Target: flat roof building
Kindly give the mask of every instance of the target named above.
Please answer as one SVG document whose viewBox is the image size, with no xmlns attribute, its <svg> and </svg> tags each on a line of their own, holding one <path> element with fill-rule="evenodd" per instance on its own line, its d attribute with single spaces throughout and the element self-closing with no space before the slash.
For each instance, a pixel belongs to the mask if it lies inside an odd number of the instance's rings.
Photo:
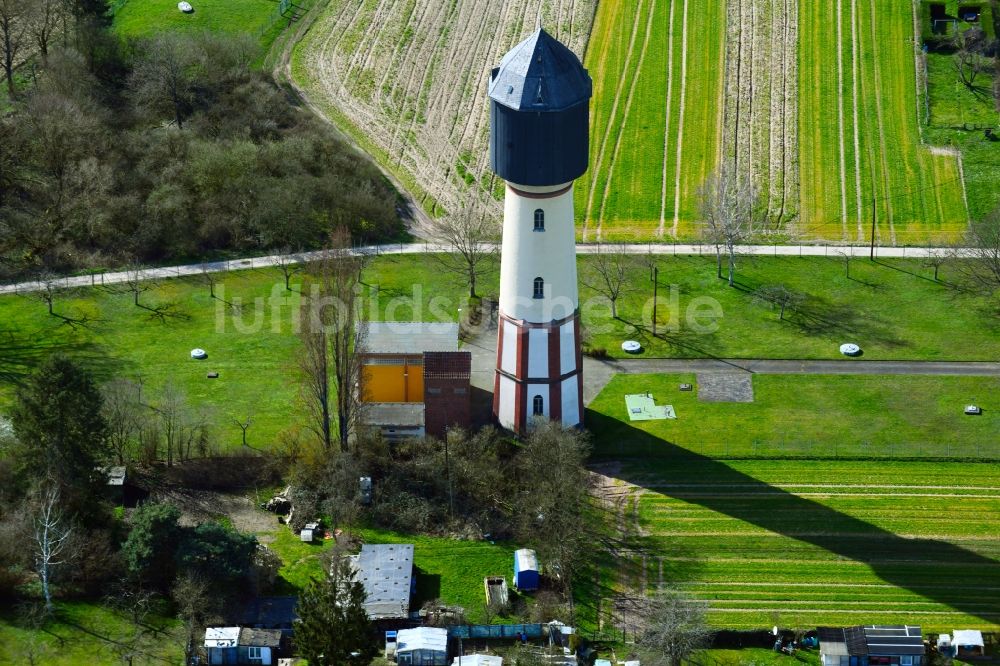
<svg viewBox="0 0 1000 666">
<path fill-rule="evenodd" d="M 409 608 L 413 587 L 413 544 L 365 544 L 358 555 L 351 559 L 356 572 L 356 580 L 362 583 L 366 594 L 365 609 L 371 619 L 401 619 L 409 617 Z"/>
<path fill-rule="evenodd" d="M 818 627 L 818 634 L 820 645 L 820 653 L 823 666 L 865 666 L 897 664 L 901 666 L 921 666 L 924 653 L 924 646 L 920 626 L 904 625 L 868 625 L 842 628 Z"/>
</svg>

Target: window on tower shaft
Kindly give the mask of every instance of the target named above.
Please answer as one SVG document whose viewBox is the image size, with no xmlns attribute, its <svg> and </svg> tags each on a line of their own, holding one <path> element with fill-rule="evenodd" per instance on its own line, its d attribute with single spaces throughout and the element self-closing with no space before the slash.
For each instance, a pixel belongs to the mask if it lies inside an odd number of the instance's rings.
<svg viewBox="0 0 1000 666">
<path fill-rule="evenodd" d="M 533 292 L 533 299 L 540 299 L 544 298 L 544 280 L 540 277 L 536 277 L 534 281 Z"/>
<path fill-rule="evenodd" d="M 535 395 L 533 399 L 533 415 L 538 416 L 544 415 L 544 398 L 540 395 Z"/>
<path fill-rule="evenodd" d="M 541 209 L 536 209 L 534 212 L 534 225 L 533 230 L 536 232 L 545 232 L 545 226 L 544 211 Z"/>
</svg>

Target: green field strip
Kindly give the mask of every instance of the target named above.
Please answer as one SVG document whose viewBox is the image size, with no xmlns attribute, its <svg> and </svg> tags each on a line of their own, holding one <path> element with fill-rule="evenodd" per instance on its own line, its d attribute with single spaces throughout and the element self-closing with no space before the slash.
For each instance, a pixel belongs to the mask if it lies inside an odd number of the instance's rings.
<svg viewBox="0 0 1000 666">
<path fill-rule="evenodd" d="M 846 235 L 850 239 L 858 239 L 857 175 L 861 181 L 862 238 L 868 234 L 874 196 L 878 239 L 881 244 L 918 242 L 922 239 L 953 239 L 963 230 L 967 219 L 957 161 L 950 153 L 934 152 L 921 144 L 917 125 L 912 13 L 909 4 L 877 0 L 856 0 L 857 26 L 851 25 L 852 2 L 842 2 L 840 21 L 843 43 L 837 44 L 837 31 L 828 27 L 837 20 L 835 3 L 800 2 L 800 92 L 801 231 L 808 236 L 831 238 Z M 838 90 L 844 101 L 844 164 L 841 168 L 837 106 Z M 854 102 L 858 103 L 860 175 L 856 173 L 852 122 Z M 857 99 L 854 95 L 854 71 L 852 33 L 859 48 Z M 837 84 L 837 52 L 843 62 L 843 87 Z M 841 176 L 846 194 L 842 195 Z"/>
</svg>

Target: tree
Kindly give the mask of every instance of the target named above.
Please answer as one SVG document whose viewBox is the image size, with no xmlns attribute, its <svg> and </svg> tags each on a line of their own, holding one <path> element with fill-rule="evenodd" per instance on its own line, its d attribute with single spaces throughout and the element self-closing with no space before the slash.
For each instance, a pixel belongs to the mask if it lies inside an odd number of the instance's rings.
<svg viewBox="0 0 1000 666">
<path fill-rule="evenodd" d="M 129 572 L 135 578 L 162 590 L 167 590 L 173 584 L 176 569 L 175 556 L 181 538 L 182 530 L 179 524 L 180 512 L 177 507 L 166 503 L 147 503 L 138 507 L 132 515 L 130 531 L 122 547 L 122 553 Z"/>
<path fill-rule="evenodd" d="M 104 482 L 94 471 L 107 457 L 107 424 L 102 414 L 102 398 L 99 390 L 88 373 L 72 361 L 58 354 L 44 362 L 19 390 L 10 417 L 16 437 L 10 456 L 23 481 L 52 480 L 63 499 L 74 511 L 83 510 L 85 502 L 93 499 Z"/>
<path fill-rule="evenodd" d="M 185 653 L 184 664 L 190 664 L 195 651 L 195 635 L 199 628 L 206 626 L 214 615 L 218 604 L 217 596 L 212 594 L 210 584 L 205 580 L 197 576 L 184 575 L 179 577 L 171 590 L 171 597 L 177 610 L 177 615 L 184 623 L 186 632 Z"/>
<path fill-rule="evenodd" d="M 957 30 L 954 39 L 955 52 L 953 56 L 953 65 L 966 88 L 974 93 L 982 94 L 982 90 L 974 84 L 980 74 L 988 73 L 992 68 L 992 59 L 985 54 L 990 45 L 984 32 L 981 28 L 975 27 L 967 30 Z"/>
<path fill-rule="evenodd" d="M 323 436 L 323 444 L 331 448 L 331 421 L 335 421 L 337 439 L 343 452 L 347 450 L 350 436 L 361 418 L 361 402 L 357 390 L 361 377 L 361 357 L 364 347 L 366 328 L 361 321 L 360 282 L 366 262 L 364 257 L 350 250 L 350 236 L 345 227 L 338 227 L 331 235 L 328 245 L 309 266 L 309 273 L 314 276 L 309 295 L 303 297 L 308 321 L 302 325 L 305 350 L 301 359 L 307 382 L 307 393 L 313 400 L 312 410 L 319 419 L 313 428 Z"/>
<path fill-rule="evenodd" d="M 651 666 L 680 666 L 682 660 L 689 658 L 695 651 L 707 646 L 711 635 L 706 618 L 706 604 L 677 591 L 666 591 L 654 597 L 635 600 L 638 606 L 636 615 L 642 626 L 636 643 L 642 655 L 642 662 Z"/>
<path fill-rule="evenodd" d="M 761 216 L 759 194 L 748 175 L 741 177 L 730 166 L 724 166 L 706 180 L 700 191 L 701 209 L 703 220 L 703 236 L 716 247 L 717 275 L 722 278 L 722 256 L 724 251 L 728 257 L 728 285 L 734 287 L 735 261 L 738 245 L 748 242 L 757 234 Z"/>
<path fill-rule="evenodd" d="M 252 574 L 257 541 L 255 536 L 227 528 L 215 521 L 201 524 L 185 533 L 176 552 L 178 570 L 188 575 L 210 582 L 211 589 L 220 597 L 232 596 L 237 587 L 236 583 Z"/>
<path fill-rule="evenodd" d="M 42 60 L 43 67 L 48 65 L 49 46 L 60 23 L 63 19 L 66 6 L 64 0 L 33 0 L 29 5 L 27 31 L 37 47 Z"/>
<path fill-rule="evenodd" d="M 290 284 L 291 278 L 302 270 L 302 264 L 300 258 L 291 254 L 291 249 L 287 246 L 278 249 L 276 264 L 282 272 L 286 291 L 292 291 Z"/>
<path fill-rule="evenodd" d="M 0 55 L 10 98 L 16 97 L 16 91 L 13 77 L 18 55 L 22 47 L 27 30 L 28 20 L 28 4 L 19 0 L 0 0 Z"/>
<path fill-rule="evenodd" d="M 590 448 L 589 442 L 583 433 L 572 430 L 565 430 L 556 422 L 539 419 L 534 422 L 517 460 L 520 494 L 516 501 L 515 514 L 519 516 L 518 533 L 523 540 L 536 542 L 539 555 L 547 562 L 568 595 L 572 595 L 573 576 L 584 563 L 584 552 L 591 540 L 580 527 L 587 523 L 584 514 L 588 499 L 589 477 L 585 467 Z"/>
<path fill-rule="evenodd" d="M 51 579 L 56 568 L 66 563 L 67 548 L 72 531 L 59 506 L 60 495 L 57 488 L 46 489 L 40 498 L 34 522 L 35 526 L 34 537 L 36 546 L 35 557 L 36 572 L 42 585 L 46 611 L 51 612 L 53 608 L 51 588 Z"/>
<path fill-rule="evenodd" d="M 639 265 L 636 257 L 628 252 L 624 243 L 610 245 L 599 244 L 596 251 L 584 265 L 581 277 L 582 283 L 602 296 L 608 298 L 611 304 L 612 317 L 618 319 L 617 302 L 631 285 L 629 278 L 634 277 L 632 273 Z"/>
<path fill-rule="evenodd" d="M 966 232 L 965 243 L 966 247 L 955 251 L 956 262 L 955 266 L 967 288 L 975 290 L 988 295 L 1000 290 L 1000 206 L 983 219 L 970 225 Z"/>
<path fill-rule="evenodd" d="M 804 302 L 805 296 L 799 292 L 791 290 L 785 286 L 780 284 L 761 287 L 754 292 L 754 299 L 771 307 L 778 306 L 780 309 L 779 316 L 779 320 L 783 320 L 786 309 L 790 308 L 794 310 Z"/>
<path fill-rule="evenodd" d="M 367 666 L 378 652 L 371 623 L 364 608 L 365 594 L 363 585 L 355 579 L 347 559 L 336 555 L 331 567 L 331 575 L 318 580 L 311 581 L 300 596 L 297 607 L 298 619 L 295 626 L 295 641 L 297 653 L 316 666 Z"/>
<path fill-rule="evenodd" d="M 142 42 L 129 82 L 137 105 L 158 113 L 170 113 L 178 129 L 183 129 L 186 116 L 191 112 L 195 99 L 197 74 L 200 63 L 199 54 L 194 41 L 188 37 L 174 34 L 162 34 Z"/>
<path fill-rule="evenodd" d="M 109 382 L 102 387 L 103 404 L 102 413 L 107 424 L 108 442 L 110 450 L 119 465 L 124 465 L 131 459 L 135 442 L 147 416 L 147 407 L 142 403 L 141 394 L 142 384 L 125 379 L 116 379 Z"/>
<path fill-rule="evenodd" d="M 474 197 L 472 201 L 452 214 L 433 220 L 430 232 L 433 240 L 449 247 L 450 251 L 434 255 L 435 258 L 446 271 L 463 277 L 468 284 L 470 298 L 477 298 L 477 282 L 486 273 L 494 269 L 499 250 L 500 226 L 485 203 Z"/>
<path fill-rule="evenodd" d="M 319 438 L 325 450 L 329 452 L 333 447 L 332 429 L 330 372 L 326 328 L 311 316 L 309 309 L 303 309 L 300 325 L 300 335 L 302 346 L 299 355 L 299 367 L 302 374 L 302 393 L 311 416 L 309 427 Z M 307 304 L 307 296 L 303 296 L 303 305 Z"/>
<path fill-rule="evenodd" d="M 133 296 L 133 302 L 136 307 L 145 307 L 140 304 L 140 295 L 145 292 L 151 290 L 155 287 L 155 282 L 145 276 L 142 266 L 136 262 L 130 262 L 125 269 L 125 284 L 126 288 Z"/>
<path fill-rule="evenodd" d="M 940 268 L 946 264 L 950 258 L 950 251 L 932 247 L 928 249 L 923 262 L 924 267 L 932 268 L 934 272 L 933 277 L 934 281 L 939 281 L 939 274 Z"/>
</svg>

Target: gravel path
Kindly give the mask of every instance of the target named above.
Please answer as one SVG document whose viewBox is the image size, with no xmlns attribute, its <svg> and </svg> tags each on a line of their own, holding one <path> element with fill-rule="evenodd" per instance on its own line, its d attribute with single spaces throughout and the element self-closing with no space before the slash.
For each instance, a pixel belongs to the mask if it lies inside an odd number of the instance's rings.
<svg viewBox="0 0 1000 666">
<path fill-rule="evenodd" d="M 144 269 L 137 276 L 142 280 L 156 280 L 231 271 L 270 268 L 289 262 L 298 263 L 318 259 L 322 251 L 288 254 Z M 129 272 L 121 271 L 71 277 L 57 278 L 47 282 L 38 280 L 0 285 L 0 294 L 17 294 L 43 291 L 48 287 L 60 289 L 126 283 L 130 278 Z M 829 245 L 761 245 L 757 246 L 737 246 L 737 254 L 760 256 L 826 256 L 837 257 L 842 251 L 858 257 L 868 256 L 868 247 Z M 685 244 L 655 244 L 638 243 L 624 245 L 625 251 L 631 254 L 678 255 L 711 255 L 715 251 L 710 246 Z M 373 255 L 387 254 L 391 255 L 447 252 L 451 247 L 433 243 L 412 243 L 358 247 L 355 252 Z M 933 253 L 948 252 L 948 248 L 877 247 L 875 255 L 879 258 L 924 258 Z M 577 254 L 584 255 L 597 253 L 599 245 L 577 245 Z"/>
</svg>

